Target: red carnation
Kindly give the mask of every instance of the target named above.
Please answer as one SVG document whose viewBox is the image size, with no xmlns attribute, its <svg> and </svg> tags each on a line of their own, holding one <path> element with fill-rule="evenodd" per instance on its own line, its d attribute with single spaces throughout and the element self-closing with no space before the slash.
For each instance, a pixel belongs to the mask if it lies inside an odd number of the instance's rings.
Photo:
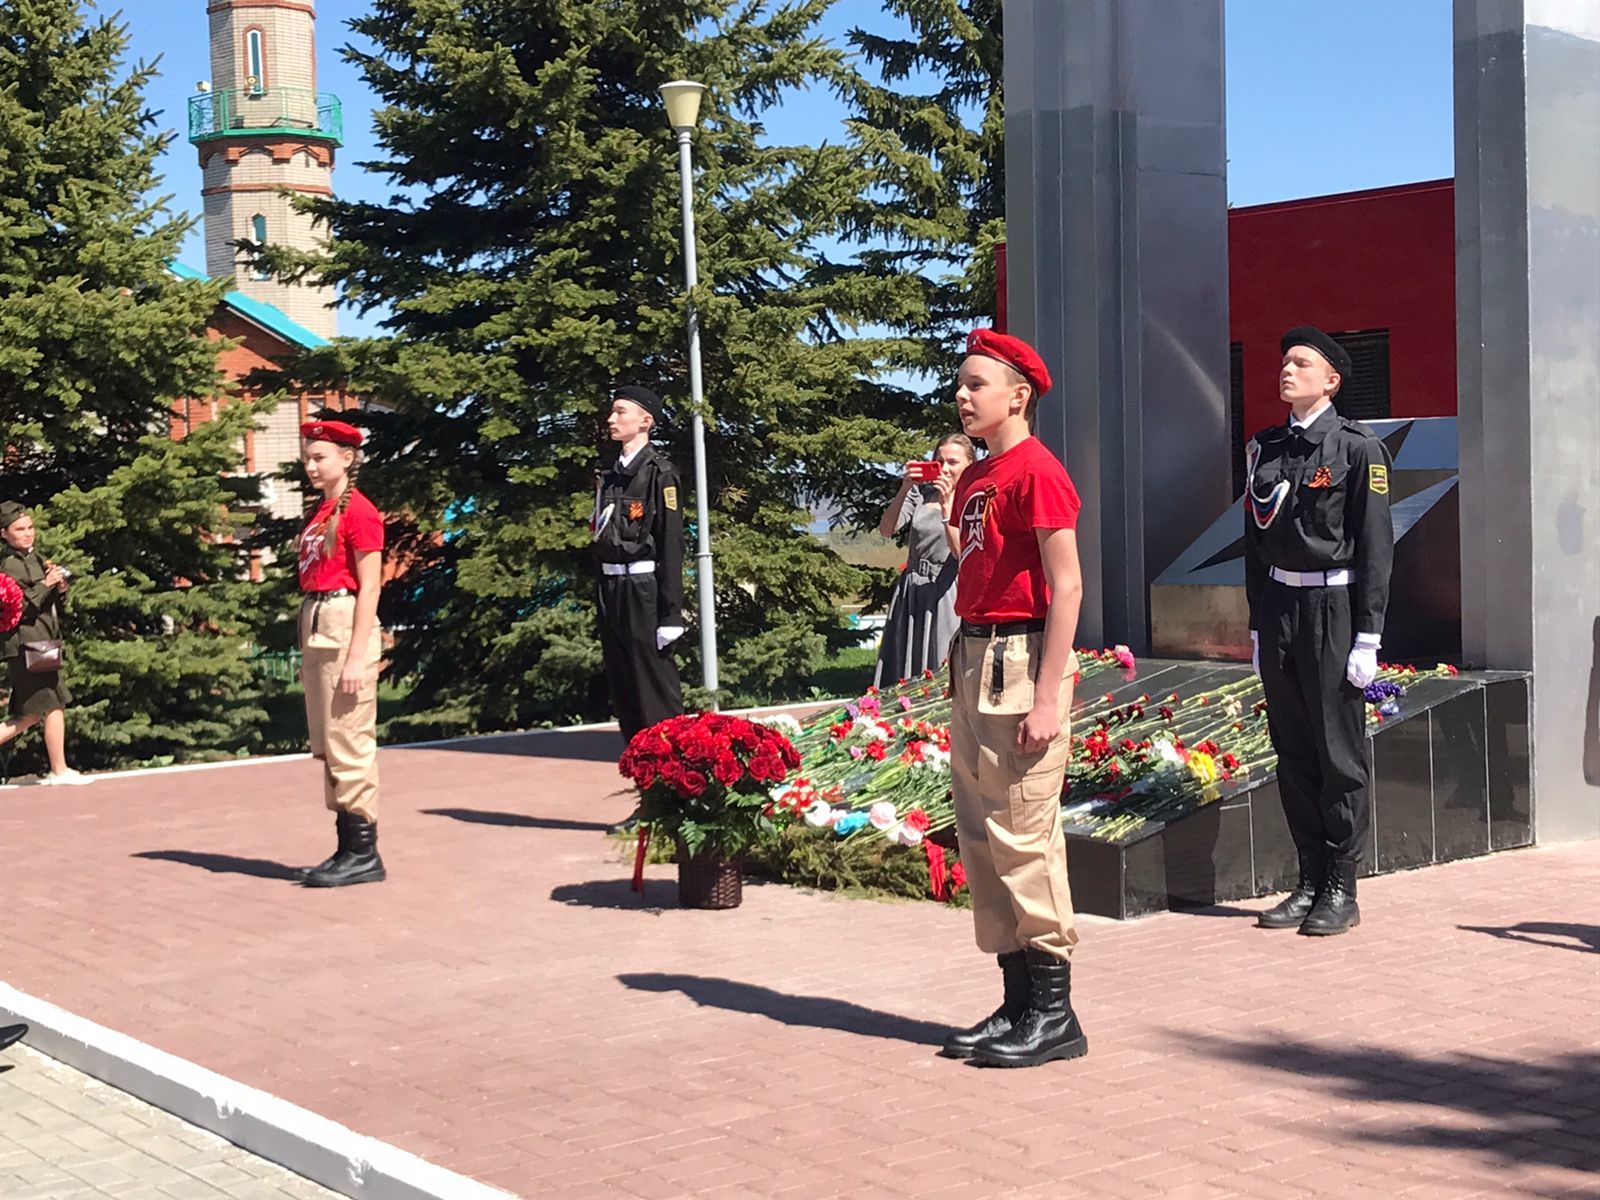
<svg viewBox="0 0 1600 1200">
<path fill-rule="evenodd" d="M 885 743 L 874 741 L 865 746 L 865 753 L 866 757 L 879 762 L 884 761 L 886 754 Z"/>
<path fill-rule="evenodd" d="M 904 816 L 903 823 L 907 826 L 925 834 L 929 829 L 932 823 L 926 812 L 919 808 L 914 808 Z"/>
<path fill-rule="evenodd" d="M 967 886 L 967 876 L 963 864 L 958 860 L 949 868 L 949 877 L 952 890 Z"/>
</svg>

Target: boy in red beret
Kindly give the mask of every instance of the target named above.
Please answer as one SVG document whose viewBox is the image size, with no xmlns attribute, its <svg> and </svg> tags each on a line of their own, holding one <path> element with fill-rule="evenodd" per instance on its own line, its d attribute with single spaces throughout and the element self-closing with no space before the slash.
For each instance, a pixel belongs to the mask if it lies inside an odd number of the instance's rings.
<svg viewBox="0 0 1600 1200">
<path fill-rule="evenodd" d="M 1060 802 L 1070 745 L 1069 718 L 1077 666 L 1073 646 L 1082 588 L 1075 533 L 1081 502 L 1063 466 L 1030 431 L 1037 400 L 1052 384 L 1040 355 L 1015 337 L 980 329 L 969 336 L 956 398 L 965 433 L 985 439 L 990 454 L 961 475 L 949 521 L 952 546 L 959 557 L 956 607 L 961 626 L 951 648 L 951 766 L 957 828 L 980 950 L 997 955 L 1003 978 L 1003 1003 L 989 1018 L 945 1038 L 943 1054 L 996 1066 L 1028 1066 L 1085 1055 L 1088 1044 L 1070 1002 L 1070 954 L 1077 940 L 1069 887 Z"/>
</svg>

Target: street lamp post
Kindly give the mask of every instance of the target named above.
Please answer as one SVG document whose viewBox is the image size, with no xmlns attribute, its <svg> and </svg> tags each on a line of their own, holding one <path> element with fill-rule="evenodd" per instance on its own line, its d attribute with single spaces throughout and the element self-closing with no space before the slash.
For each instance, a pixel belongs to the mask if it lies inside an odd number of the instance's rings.
<svg viewBox="0 0 1600 1200">
<path fill-rule="evenodd" d="M 664 84 L 659 89 L 666 104 L 668 121 L 676 135 L 679 154 L 680 184 L 686 286 L 690 293 L 687 309 L 689 379 L 692 407 L 692 435 L 696 488 L 697 552 L 700 633 L 704 688 L 710 693 L 713 708 L 717 706 L 718 674 L 712 555 L 710 533 L 704 420 L 702 414 L 702 373 L 698 317 L 691 295 L 698 282 L 696 238 L 693 205 L 692 159 L 691 144 L 704 84 L 681 80 Z"/>
</svg>

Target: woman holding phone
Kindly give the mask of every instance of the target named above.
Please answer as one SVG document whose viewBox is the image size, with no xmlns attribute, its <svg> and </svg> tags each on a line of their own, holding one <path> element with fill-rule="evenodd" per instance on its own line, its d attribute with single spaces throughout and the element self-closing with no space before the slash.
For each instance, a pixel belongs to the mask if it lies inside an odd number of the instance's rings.
<svg viewBox="0 0 1600 1200">
<path fill-rule="evenodd" d="M 957 479 L 977 458 L 972 441 L 960 432 L 944 436 L 931 459 L 906 464 L 903 482 L 880 519 L 879 534 L 890 538 L 907 529 L 907 564 L 891 595 L 874 681 L 877 686 L 889 685 L 941 665 L 957 627 L 954 603 L 957 560 L 953 557 L 945 531 Z"/>
<path fill-rule="evenodd" d="M 0 746 L 35 725 L 41 725 L 50 770 L 39 782 L 49 785 L 89 784 L 93 779 L 67 766 L 65 750 L 65 712 L 72 695 L 61 677 L 63 662 L 63 613 L 70 573 L 42 557 L 35 548 L 36 533 L 32 514 L 26 506 L 13 500 L 0 503 L 0 569 L 18 583 L 24 601 L 19 624 L 1 640 L 9 674 L 10 696 L 9 718 L 0 723 Z"/>
</svg>

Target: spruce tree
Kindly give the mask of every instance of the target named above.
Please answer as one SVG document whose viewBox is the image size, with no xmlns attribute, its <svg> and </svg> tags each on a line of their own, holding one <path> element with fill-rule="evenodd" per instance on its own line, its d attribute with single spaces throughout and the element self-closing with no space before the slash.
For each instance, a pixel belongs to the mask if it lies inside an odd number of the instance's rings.
<svg viewBox="0 0 1600 1200">
<path fill-rule="evenodd" d="M 206 324 L 224 289 L 218 284 L 179 280 L 167 270 L 190 223 L 153 198 L 156 160 L 169 142 L 142 99 L 153 69 L 143 62 L 123 71 L 126 28 L 75 0 L 29 0 L 0 7 L 0 439 L 6 447 L 0 493 L 36 508 L 40 551 L 75 572 L 67 608 L 68 680 L 77 700 L 69 715 L 69 755 L 82 766 L 101 766 L 154 759 L 211 757 L 244 751 L 256 744 L 261 717 L 247 655 L 252 595 L 243 582 L 230 509 L 244 488 L 223 474 L 238 467 L 248 412 L 238 407 L 180 442 L 169 434 L 174 403 L 218 393 L 217 343 L 207 339 Z M 36 739 L 29 739 L 16 770 L 42 762 Z"/>
<path fill-rule="evenodd" d="M 589 521 L 598 461 L 615 455 L 601 424 L 615 385 L 645 384 L 676 408 L 667 449 L 692 483 L 676 152 L 656 87 L 686 77 L 709 85 L 695 151 L 710 497 L 723 684 L 756 695 L 807 671 L 851 638 L 837 605 L 869 588 L 869 572 L 847 565 L 805 528 L 818 508 L 876 521 L 885 464 L 918 447 L 919 398 L 881 380 L 918 362 L 917 343 L 874 331 L 909 319 L 927 303 L 917 280 L 830 260 L 820 247 L 857 227 L 871 175 L 861 151 L 848 145 L 774 146 L 763 138 L 762 114 L 787 95 L 852 87 L 845 57 L 813 32 L 832 0 L 510 0 L 470 6 L 415 0 L 379 0 L 351 26 L 372 48 L 345 50 L 383 102 L 374 122 L 386 158 L 374 164 L 401 192 L 384 203 L 309 201 L 333 234 L 326 259 L 270 249 L 262 260 L 273 271 L 336 283 L 356 306 L 391 305 L 387 338 L 342 341 L 295 364 L 300 379 L 341 383 L 379 403 L 364 482 L 382 507 L 415 518 L 405 574 L 387 589 L 385 618 L 400 631 L 395 667 L 416 674 L 417 727 L 490 728 L 604 713 L 593 621 Z M 692 486 L 683 498 L 690 521 L 684 673 L 697 679 Z"/>
<path fill-rule="evenodd" d="M 906 272 L 922 282 L 925 307 L 895 329 L 919 341 L 933 400 L 949 390 L 950 364 L 966 331 L 992 320 L 996 304 L 995 249 L 1004 238 L 1005 207 L 1002 0 L 885 0 L 884 10 L 905 22 L 900 37 L 854 28 L 848 36 L 869 69 L 856 75 L 850 94 L 852 135 L 871 160 L 874 201 L 858 229 L 863 260 L 882 272 Z"/>
</svg>

